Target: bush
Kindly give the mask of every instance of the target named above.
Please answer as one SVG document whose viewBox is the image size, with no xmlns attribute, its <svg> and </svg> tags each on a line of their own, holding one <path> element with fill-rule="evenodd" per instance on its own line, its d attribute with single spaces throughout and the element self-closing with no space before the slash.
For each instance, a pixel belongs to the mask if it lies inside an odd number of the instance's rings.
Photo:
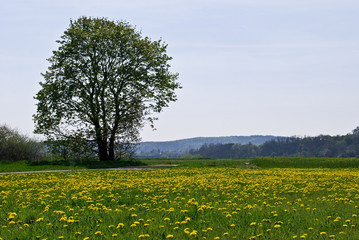
<svg viewBox="0 0 359 240">
<path fill-rule="evenodd" d="M 42 143 L 21 134 L 16 130 L 12 129 L 5 125 L 0 125 L 0 160 L 13 161 L 24 160 L 37 161 L 42 159 L 45 153 L 44 147 Z"/>
</svg>

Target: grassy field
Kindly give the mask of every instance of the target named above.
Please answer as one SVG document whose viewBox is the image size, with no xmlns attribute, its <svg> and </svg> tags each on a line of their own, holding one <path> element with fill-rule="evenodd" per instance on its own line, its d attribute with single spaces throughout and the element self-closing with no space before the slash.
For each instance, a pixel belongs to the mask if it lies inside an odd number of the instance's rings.
<svg viewBox="0 0 359 240">
<path fill-rule="evenodd" d="M 31 171 L 54 170 L 77 170 L 90 169 L 109 168 L 113 168 L 131 166 L 137 166 L 146 164 L 137 160 L 136 160 L 128 161 L 105 162 L 93 161 L 81 162 L 59 161 L 46 161 L 38 162 L 20 161 L 16 161 L 0 162 L 0 172 L 16 172 Z"/>
<path fill-rule="evenodd" d="M 53 170 L 79 170 L 88 169 L 111 168 L 134 166 L 169 165 L 177 165 L 180 167 L 245 167 L 245 163 L 252 161 L 249 159 L 140 159 L 138 160 L 126 161 L 110 162 L 106 162 L 92 161 L 76 163 L 77 162 L 55 161 L 32 162 L 24 161 L 18 161 L 0 162 L 0 172 L 17 172 L 30 171 Z"/>
<path fill-rule="evenodd" d="M 88 169 L 111 168 L 145 165 L 149 166 L 154 165 L 176 165 L 179 167 L 193 167 L 197 168 L 218 167 L 261 168 L 344 168 L 359 168 L 359 158 L 314 158 L 292 157 L 264 157 L 266 158 L 244 159 L 137 159 L 129 161 L 105 162 L 94 161 L 80 162 L 58 161 L 29 162 L 25 161 L 7 162 L 0 162 L 0 172 L 14 172 L 29 171 L 52 170 L 73 170 Z"/>
<path fill-rule="evenodd" d="M 261 158 L 256 158 L 250 161 L 251 163 L 261 168 L 359 168 L 359 158 L 316 158 L 294 157 L 263 157 Z"/>
<path fill-rule="evenodd" d="M 146 165 L 159 165 L 164 164 L 173 165 L 177 165 L 180 167 L 243 167 L 247 166 L 245 164 L 250 162 L 253 160 L 249 159 L 141 159 L 139 161 Z"/>
<path fill-rule="evenodd" d="M 289 168 L 247 169 L 240 167 L 221 167 L 227 160 L 213 162 L 218 166 L 185 167 L 166 169 L 131 171 L 93 171 L 29 174 L 5 175 L 0 176 L 0 221 L 1 227 L 0 238 L 5 239 L 165 239 L 324 239 L 359 239 L 359 172 L 356 168 L 346 169 L 318 169 Z M 243 166 L 243 160 L 232 166 Z"/>
</svg>

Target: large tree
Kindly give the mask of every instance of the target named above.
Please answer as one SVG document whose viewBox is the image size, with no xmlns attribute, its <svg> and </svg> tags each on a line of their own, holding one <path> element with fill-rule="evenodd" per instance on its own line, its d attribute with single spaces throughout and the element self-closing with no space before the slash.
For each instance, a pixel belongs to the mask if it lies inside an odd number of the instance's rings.
<svg viewBox="0 0 359 240">
<path fill-rule="evenodd" d="M 176 100 L 175 90 L 181 86 L 177 81 L 178 74 L 169 72 L 169 62 L 172 58 L 166 54 L 167 45 L 160 41 L 153 41 L 147 37 L 142 37 L 140 32 L 126 22 L 109 20 L 105 18 L 82 17 L 74 21 L 72 19 L 68 28 L 57 42 L 61 45 L 48 60 L 50 65 L 46 73 L 42 74 L 44 81 L 40 82 L 41 89 L 34 98 L 38 101 L 37 106 L 37 112 L 34 116 L 35 126 L 35 133 L 43 134 L 50 139 L 65 140 L 82 139 L 89 143 L 97 144 L 93 149 L 97 151 L 100 161 L 113 160 L 117 158 L 117 153 L 122 154 L 133 143 L 139 141 L 139 131 L 147 120 L 153 126 L 153 113 L 159 113 L 172 101 Z"/>
</svg>

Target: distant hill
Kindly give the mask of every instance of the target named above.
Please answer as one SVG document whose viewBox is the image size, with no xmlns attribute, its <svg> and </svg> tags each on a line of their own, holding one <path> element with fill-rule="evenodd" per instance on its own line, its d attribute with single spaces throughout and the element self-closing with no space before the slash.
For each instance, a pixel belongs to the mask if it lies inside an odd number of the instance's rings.
<svg viewBox="0 0 359 240">
<path fill-rule="evenodd" d="M 238 136 L 216 137 L 200 137 L 185 139 L 171 141 L 155 142 L 142 142 L 137 146 L 136 155 L 145 157 L 148 156 L 155 156 L 157 157 L 169 153 L 184 153 L 190 150 L 197 150 L 202 146 L 206 144 L 208 145 L 213 144 L 226 144 L 230 143 L 241 144 L 246 144 L 251 143 L 255 145 L 260 145 L 268 141 L 282 137 L 267 135 L 266 136 L 260 135 L 254 135 L 250 136 Z"/>
</svg>

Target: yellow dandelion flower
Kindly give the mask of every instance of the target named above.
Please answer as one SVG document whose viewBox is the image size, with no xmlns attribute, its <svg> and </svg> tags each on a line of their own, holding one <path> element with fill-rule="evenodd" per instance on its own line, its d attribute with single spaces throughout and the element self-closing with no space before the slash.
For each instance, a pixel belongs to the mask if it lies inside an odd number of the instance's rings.
<svg viewBox="0 0 359 240">
<path fill-rule="evenodd" d="M 124 223 L 119 223 L 116 228 L 119 229 L 119 228 L 123 228 L 124 227 Z"/>
</svg>

